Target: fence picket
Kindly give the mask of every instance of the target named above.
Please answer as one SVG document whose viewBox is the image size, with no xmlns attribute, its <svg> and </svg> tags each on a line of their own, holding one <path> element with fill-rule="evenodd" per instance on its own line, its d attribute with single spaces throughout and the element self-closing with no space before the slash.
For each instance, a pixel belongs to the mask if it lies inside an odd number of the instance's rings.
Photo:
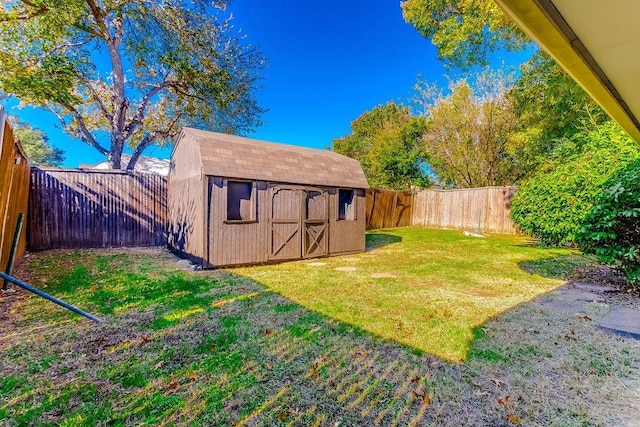
<svg viewBox="0 0 640 427">
<path fill-rule="evenodd" d="M 166 200 L 167 182 L 165 177 L 159 175 L 120 171 L 31 168 L 33 186 L 30 196 L 31 210 L 29 232 L 30 249 L 37 250 L 60 248 L 81 248 L 137 246 L 156 246 L 166 244 L 166 227 L 167 211 Z"/>
<path fill-rule="evenodd" d="M 479 224 L 481 232 L 516 234 L 520 232 L 509 217 L 511 200 L 516 191 L 516 187 L 484 187 L 466 189 L 444 190 L 424 189 L 413 192 L 407 190 L 403 191 L 398 191 L 379 189 L 367 189 L 367 229 L 377 229 L 408 226 L 414 225 L 437 228 L 477 230 Z"/>
</svg>

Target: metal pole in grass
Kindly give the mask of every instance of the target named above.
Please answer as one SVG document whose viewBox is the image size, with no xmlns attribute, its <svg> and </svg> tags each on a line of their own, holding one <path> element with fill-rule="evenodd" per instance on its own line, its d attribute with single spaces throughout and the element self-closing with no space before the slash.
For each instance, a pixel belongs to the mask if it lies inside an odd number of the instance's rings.
<svg viewBox="0 0 640 427">
<path fill-rule="evenodd" d="M 103 320 L 95 316 L 67 303 L 52 296 L 30 285 L 4 273 L 0 272 L 0 277 L 20 287 L 59 305 L 65 308 L 83 316 L 93 321 L 102 324 Z"/>
<path fill-rule="evenodd" d="M 11 275 L 12 274 L 13 266 L 15 258 L 15 253 L 16 253 L 23 222 L 24 218 L 24 213 L 19 213 L 15 231 L 11 249 L 7 265 L 6 274 Z M 6 291 L 8 286 L 7 284 L 7 280 L 4 280 L 2 290 Z"/>
</svg>

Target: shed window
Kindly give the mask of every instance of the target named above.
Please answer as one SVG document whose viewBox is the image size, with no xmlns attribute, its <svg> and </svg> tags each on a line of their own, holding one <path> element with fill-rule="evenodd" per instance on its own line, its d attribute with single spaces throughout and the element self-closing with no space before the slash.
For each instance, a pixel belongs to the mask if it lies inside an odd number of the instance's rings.
<svg viewBox="0 0 640 427">
<path fill-rule="evenodd" d="M 251 221 L 255 220 L 255 200 L 252 182 L 227 181 L 227 221 Z"/>
<path fill-rule="evenodd" d="M 355 193 L 353 189 L 348 190 L 346 189 L 339 189 L 338 194 L 338 220 L 355 220 L 356 218 Z"/>
</svg>

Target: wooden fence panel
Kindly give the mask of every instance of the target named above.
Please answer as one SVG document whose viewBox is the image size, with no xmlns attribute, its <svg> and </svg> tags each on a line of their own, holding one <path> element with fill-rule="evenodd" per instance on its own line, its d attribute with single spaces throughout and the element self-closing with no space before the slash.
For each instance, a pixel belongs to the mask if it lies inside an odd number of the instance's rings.
<svg viewBox="0 0 640 427">
<path fill-rule="evenodd" d="M 448 229 L 461 229 L 494 233 L 516 234 L 520 232 L 509 217 L 511 200 L 516 191 L 516 187 L 485 187 L 479 188 L 448 190 L 440 190 L 426 189 L 415 192 L 374 189 L 367 190 L 367 229 L 377 229 L 408 226 L 412 225 Z"/>
<path fill-rule="evenodd" d="M 399 227 L 410 226 L 412 222 L 413 192 L 409 190 L 398 191 L 379 189 L 369 189 L 366 194 L 367 210 L 367 229 L 377 229 Z"/>
<path fill-rule="evenodd" d="M 26 249 L 26 220 L 29 190 L 30 166 L 30 161 L 24 152 L 19 142 L 15 137 L 9 124 L 4 109 L 0 108 L 0 270 L 6 271 L 10 252 L 12 246 L 19 213 L 25 214 L 25 221 L 19 238 L 15 261 L 16 265 L 22 258 Z"/>
<path fill-rule="evenodd" d="M 418 191 L 415 195 L 412 224 L 428 227 L 450 229 L 462 229 L 494 233 L 517 234 L 519 231 L 509 217 L 511 200 L 516 191 L 516 187 L 484 187 L 478 188 L 447 190 L 439 190 L 427 189 Z"/>
<path fill-rule="evenodd" d="M 29 219 L 29 243 L 32 250 L 63 248 L 154 246 L 166 245 L 167 198 L 167 178 L 159 175 L 120 171 L 31 168 L 32 178 Z"/>
</svg>

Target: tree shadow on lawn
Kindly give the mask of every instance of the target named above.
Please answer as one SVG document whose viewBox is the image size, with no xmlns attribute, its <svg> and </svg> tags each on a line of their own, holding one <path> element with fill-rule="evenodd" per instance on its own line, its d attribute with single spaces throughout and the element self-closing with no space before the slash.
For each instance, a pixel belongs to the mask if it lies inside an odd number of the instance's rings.
<svg viewBox="0 0 640 427">
<path fill-rule="evenodd" d="M 167 281 L 155 282 L 159 288 L 174 294 L 171 302 L 156 293 L 149 293 L 149 301 L 136 303 L 118 298 L 104 310 L 94 307 L 108 322 L 96 325 L 41 299 L 21 298 L 0 342 L 0 422 L 10 420 L 20 425 L 38 424 L 55 425 L 62 423 L 89 425 L 111 423 L 127 425 L 145 424 L 268 425 L 411 425 L 433 420 L 426 410 L 457 397 L 456 388 L 439 391 L 436 400 L 432 369 L 459 370 L 456 366 L 444 364 L 434 357 L 414 352 L 392 342 L 377 339 L 359 329 L 308 310 L 270 291 L 258 283 L 230 273 L 211 272 L 203 274 L 181 273 L 183 284 L 191 282 L 192 292 L 181 292 Z M 104 304 L 104 297 L 73 299 L 73 285 L 85 288 L 75 268 L 61 278 L 61 288 L 51 285 L 51 291 L 77 304 L 83 301 Z M 131 281 L 131 292 L 135 294 L 150 287 L 140 276 Z"/>
<path fill-rule="evenodd" d="M 564 382 L 549 386 L 555 377 L 545 375 L 547 356 L 534 357 L 539 339 L 514 340 L 512 336 L 523 336 L 524 331 L 508 329 L 517 322 L 508 321 L 474 330 L 476 340 L 466 363 L 447 363 L 438 358 L 375 336 L 351 325 L 317 313 L 280 296 L 259 283 L 230 272 L 159 271 L 145 267 L 122 277 L 118 271 L 123 263 L 130 266 L 129 257 L 98 257 L 94 265 L 87 265 L 80 275 L 77 266 L 61 276 L 64 297 L 77 304 L 91 301 L 98 314 L 113 313 L 106 324 L 96 325 L 83 319 L 67 321 L 73 315 L 36 298 L 22 300 L 0 336 L 0 419 L 20 424 L 59 424 L 63 422 L 81 425 L 111 424 L 292 425 L 409 425 L 428 424 L 451 425 L 507 425 L 510 419 L 538 425 L 550 420 L 574 422 L 601 419 L 583 396 L 584 390 L 563 387 Z M 92 299 L 87 290 L 100 278 L 109 279 L 99 286 L 114 286 L 112 297 Z M 506 317 L 531 317 L 518 307 Z M 19 335 L 7 336 L 13 322 L 21 330 Z M 575 325 L 563 325 L 580 333 L 581 319 L 574 319 Z M 525 369 L 515 381 L 507 371 Z M 583 403 L 584 408 L 570 409 L 574 398 Z M 555 338 L 540 334 L 551 349 Z M 117 280 L 127 280 L 128 288 L 116 287 Z M 122 298 L 126 295 L 148 297 Z"/>
<path fill-rule="evenodd" d="M 566 280 L 573 276 L 576 272 L 596 263 L 595 258 L 579 254 L 567 254 L 527 261 L 522 261 L 518 263 L 519 268 L 531 274 L 535 274 L 547 278 L 553 279 Z"/>
</svg>

